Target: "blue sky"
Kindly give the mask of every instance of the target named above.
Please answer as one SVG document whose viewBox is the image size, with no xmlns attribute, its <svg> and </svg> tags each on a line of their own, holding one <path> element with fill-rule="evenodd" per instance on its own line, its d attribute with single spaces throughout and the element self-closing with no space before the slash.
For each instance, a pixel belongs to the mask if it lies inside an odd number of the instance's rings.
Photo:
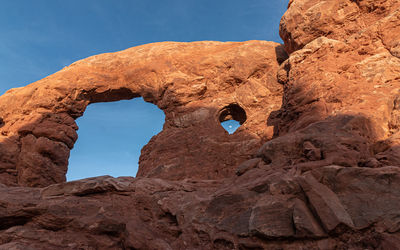
<svg viewBox="0 0 400 250">
<path fill-rule="evenodd" d="M 52 0 L 0 1 L 0 95 L 10 88 L 24 86 L 47 76 L 78 60 L 96 54 L 117 51 L 143 44 L 162 41 L 179 41 L 183 42 L 205 40 L 230 41 L 263 40 L 282 42 L 278 34 L 279 21 L 287 6 L 288 0 L 113 0 L 87 0 L 83 1 L 73 0 L 66 1 Z M 72 152 L 68 180 L 104 174 L 119 175 L 135 175 L 137 166 L 137 153 L 132 153 L 133 148 L 142 147 L 150 138 L 161 130 L 164 119 L 162 112 L 156 107 L 139 99 L 117 103 L 98 104 L 90 105 L 84 117 L 77 120 L 80 129 L 78 133 L 80 137 Z M 137 125 L 141 135 L 127 140 L 112 134 L 112 131 L 121 131 L 125 129 L 131 133 L 138 131 L 132 127 Z M 116 122 L 109 124 L 113 129 L 105 128 L 106 123 L 102 122 L 102 129 L 98 128 L 98 119 Z M 108 147 L 107 154 L 102 150 Z M 129 149 L 123 152 L 120 148 Z M 112 170 L 106 170 L 108 165 Z M 138 121 L 137 116 L 143 117 Z M 96 171 L 103 168 L 105 171 Z M 75 166 L 79 160 L 79 166 Z"/>
</svg>

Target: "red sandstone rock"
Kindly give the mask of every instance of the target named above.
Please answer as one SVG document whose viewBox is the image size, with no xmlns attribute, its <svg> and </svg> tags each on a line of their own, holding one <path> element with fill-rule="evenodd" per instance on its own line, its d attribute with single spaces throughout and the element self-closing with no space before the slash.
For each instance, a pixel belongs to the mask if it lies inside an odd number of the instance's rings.
<svg viewBox="0 0 400 250">
<path fill-rule="evenodd" d="M 34 249 L 68 248 L 73 249 L 106 249 L 125 248 L 150 249 L 219 249 L 224 247 L 243 248 L 256 247 L 261 249 L 282 248 L 286 249 L 327 247 L 385 246 L 399 240 L 400 223 L 397 219 L 400 205 L 400 170 L 396 167 L 388 167 L 375 169 L 328 166 L 306 173 L 299 178 L 287 173 L 268 174 L 266 170 L 252 169 L 240 177 L 216 181 L 171 181 L 152 178 L 124 178 L 100 177 L 53 185 L 46 188 L 8 187 L 0 188 L 1 219 L 0 239 L 3 244 L 0 249 L 17 245 L 30 247 Z M 312 179 L 310 189 L 305 187 L 301 178 Z M 337 228 L 336 218 L 345 223 L 346 227 Z M 263 182 L 267 189 L 259 188 Z M 331 242 L 325 241 L 334 235 Z M 336 228 L 335 232 L 331 233 L 331 228 Z M 304 195 L 310 199 L 310 205 Z M 324 204 L 333 209 L 326 209 Z M 310 192 L 323 195 L 316 196 Z M 302 186 L 306 188 L 303 194 Z"/>
<path fill-rule="evenodd" d="M 259 152 L 259 157 L 272 161 L 274 165 L 282 166 L 290 162 L 302 168 L 309 168 L 332 164 L 347 166 L 367 166 L 372 167 L 400 165 L 397 155 L 399 145 L 396 141 L 399 125 L 397 101 L 400 95 L 400 58 L 396 55 L 399 27 L 396 23 L 399 19 L 400 1 L 304 1 L 298 0 L 291 3 L 281 22 L 281 33 L 287 49 L 291 53 L 289 59 L 282 64 L 278 73 L 278 79 L 284 86 L 283 107 L 272 115 L 271 123 L 276 124 L 275 131 L 276 140 L 268 141 Z M 310 159 L 310 153 L 320 155 L 322 159 Z M 274 150 L 275 147 L 287 148 L 279 151 Z"/>
<path fill-rule="evenodd" d="M 290 55 L 287 61 L 278 44 L 254 41 L 241 43 L 165 43 L 142 46 L 117 53 L 100 55 L 80 61 L 61 71 L 27 87 L 10 91 L 0 98 L 0 223 L 0 249 L 398 249 L 400 241 L 400 61 L 398 47 L 400 1 L 346 0 L 324 1 L 293 0 L 282 20 L 280 32 Z M 159 106 L 166 114 L 165 129 L 142 150 L 139 177 L 114 178 L 106 176 L 63 183 L 69 151 L 77 137 L 74 119 L 82 114 L 88 103 L 132 98 L 140 95 Z M 241 121 L 244 117 L 239 106 L 245 110 L 247 119 L 237 133 L 228 136 L 217 123 L 231 117 Z"/>
<path fill-rule="evenodd" d="M 0 114 L 3 124 L 0 130 L 0 150 L 5 151 L 0 160 L 0 169 L 11 174 L 2 177 L 4 183 L 31 186 L 42 186 L 65 181 L 69 152 L 77 138 L 75 119 L 82 115 L 87 105 L 91 103 L 121 100 L 141 96 L 147 101 L 154 103 L 165 112 L 166 118 L 163 131 L 151 139 L 142 151 L 138 176 L 159 177 L 170 179 L 183 179 L 187 177 L 205 179 L 223 178 L 234 175 L 234 166 L 251 157 L 265 141 L 272 138 L 273 127 L 266 124 L 266 118 L 270 112 L 279 108 L 281 100 L 282 88 L 275 76 L 280 63 L 287 58 L 281 45 L 272 42 L 250 41 L 241 43 L 199 42 L 191 43 L 160 43 L 141 46 L 110 54 L 97 55 L 77 62 L 46 78 L 23 88 L 10 90 L 0 98 Z M 232 135 L 228 135 L 219 122 L 234 117 L 244 124 Z M 15 147 L 9 152 L 5 152 L 10 146 Z"/>
<path fill-rule="evenodd" d="M 325 37 L 345 42 L 361 36 L 368 35 L 370 31 L 373 31 L 375 38 L 380 40 L 383 38 L 384 43 L 395 53 L 398 53 L 399 45 L 399 11 L 400 3 L 396 0 L 340 0 L 330 1 L 326 0 L 322 1 L 312 0 L 291 0 L 287 11 L 282 18 L 280 26 L 280 34 L 285 43 L 286 50 L 290 53 L 303 47 L 318 37 Z M 359 46 L 365 46 L 360 40 L 355 43 Z M 373 40 L 368 41 L 373 43 Z"/>
</svg>

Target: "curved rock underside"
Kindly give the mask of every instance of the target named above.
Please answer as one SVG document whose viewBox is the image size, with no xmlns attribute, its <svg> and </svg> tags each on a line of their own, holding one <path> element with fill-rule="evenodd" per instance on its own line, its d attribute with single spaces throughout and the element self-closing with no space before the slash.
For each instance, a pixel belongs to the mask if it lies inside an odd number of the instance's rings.
<svg viewBox="0 0 400 250">
<path fill-rule="evenodd" d="M 280 44 L 258 41 L 235 43 L 204 42 L 188 43 L 160 43 L 141 46 L 116 53 L 99 55 L 82 60 L 44 79 L 23 88 L 10 90 L 0 98 L 0 196 L 0 249 L 398 249 L 400 240 L 400 1 L 344 0 L 329 1 L 294 0 L 281 20 L 280 32 L 288 57 Z M 77 138 L 75 119 L 83 114 L 86 107 L 91 103 L 135 98 L 140 96 L 156 105 L 166 113 L 164 129 L 143 148 L 137 178 L 127 177 L 114 178 L 106 176 L 65 183 L 69 152 Z M 218 122 L 231 118 L 241 120 L 244 124 L 232 135 L 227 135 Z"/>
<path fill-rule="evenodd" d="M 163 131 L 152 139 L 142 151 L 138 176 L 180 180 L 185 178 L 210 179 L 229 177 L 234 175 L 234 166 L 251 157 L 263 143 L 272 138 L 274 126 L 268 126 L 265 122 L 270 113 L 280 107 L 283 86 L 276 81 L 276 72 L 280 63 L 288 57 L 282 46 L 276 43 L 257 41 L 240 43 L 203 42 L 187 43 L 159 43 L 140 46 L 115 53 L 98 55 L 77 62 L 46 78 L 22 88 L 10 90 L 0 97 L 0 115 L 4 124 L 0 127 L 1 152 L 0 167 L 3 171 L 1 178 L 5 184 L 41 187 L 65 181 L 69 152 L 77 138 L 75 119 L 83 115 L 85 109 L 90 103 L 115 101 L 142 96 L 146 101 L 156 104 L 166 115 Z M 219 122 L 239 115 L 236 109 L 229 108 L 233 105 L 241 107 L 245 113 L 244 123 L 234 135 L 228 135 Z"/>
</svg>

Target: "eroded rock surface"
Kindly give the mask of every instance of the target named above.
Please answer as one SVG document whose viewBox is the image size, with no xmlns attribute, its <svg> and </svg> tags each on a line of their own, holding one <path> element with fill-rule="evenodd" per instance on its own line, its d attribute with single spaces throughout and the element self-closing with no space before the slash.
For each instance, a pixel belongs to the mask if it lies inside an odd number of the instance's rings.
<svg viewBox="0 0 400 250">
<path fill-rule="evenodd" d="M 239 43 L 204 42 L 184 43 L 165 42 L 140 46 L 116 53 L 97 55 L 77 62 L 46 78 L 22 88 L 10 90 L 0 98 L 0 115 L 2 122 L 0 129 L 0 181 L 8 185 L 44 186 L 65 181 L 69 152 L 77 138 L 77 126 L 74 119 L 83 115 L 85 109 L 90 103 L 114 101 L 133 98 L 141 96 L 147 101 L 156 104 L 166 115 L 163 131 L 151 139 L 150 143 L 143 148 L 140 160 L 138 176 L 155 177 L 178 180 L 186 178 L 215 179 L 228 177 L 234 175 L 235 170 L 234 166 L 251 157 L 264 142 L 273 137 L 273 126 L 268 126 L 265 122 L 270 112 L 280 107 L 282 92 L 282 86 L 276 81 L 276 72 L 280 63 L 287 58 L 282 46 L 274 42 L 251 41 Z M 221 127 L 220 122 L 230 118 L 239 119 L 243 125 L 231 136 Z"/>
<path fill-rule="evenodd" d="M 285 86 L 282 108 L 272 115 L 279 120 L 275 129 L 276 140 L 271 140 L 260 149 L 260 155 L 278 165 L 283 166 L 289 163 L 308 168 L 332 164 L 347 166 L 366 166 L 370 167 L 391 166 L 400 166 L 400 161 L 395 155 L 398 150 L 399 116 L 397 104 L 400 94 L 400 61 L 395 52 L 397 44 L 400 25 L 395 25 L 400 19 L 400 1 L 302 1 L 298 0 L 291 3 L 281 22 L 281 33 L 287 49 L 291 53 L 289 59 L 282 64 L 278 74 L 278 79 Z M 275 150 L 276 147 L 286 147 L 280 152 Z M 316 32 L 325 29 L 332 32 Z M 294 20 L 298 21 L 298 26 L 294 26 Z M 387 34 L 385 39 L 381 38 L 383 33 Z"/>
<path fill-rule="evenodd" d="M 83 60 L 43 80 L 0 97 L 1 163 L 0 206 L 0 249 L 400 249 L 400 59 L 398 54 L 400 1 L 339 0 L 331 1 L 293 0 L 282 20 L 280 32 L 290 57 L 286 59 L 278 44 L 262 42 L 226 43 L 203 42 L 191 44 L 169 43 L 142 46 L 117 53 L 97 56 Z M 126 99 L 141 96 L 157 105 L 167 114 L 164 129 L 142 151 L 139 178 L 106 176 L 63 183 L 69 151 L 77 137 L 74 119 L 82 114 L 86 106 L 92 102 Z M 242 119 L 242 115 L 227 111 L 236 105 L 244 109 L 247 118 L 240 130 L 230 137 L 224 132 L 217 122 L 231 116 Z M 52 98 L 43 99 L 43 93 Z"/>
<path fill-rule="evenodd" d="M 396 167 L 385 167 L 376 169 L 356 167 L 352 168 L 332 165 L 323 167 L 295 176 L 284 171 L 268 171 L 257 168 L 249 171 L 240 177 L 222 180 L 199 180 L 172 181 L 153 178 L 110 177 L 106 176 L 53 185 L 43 188 L 0 187 L 0 222 L 0 249 L 205 249 L 331 249 L 335 248 L 346 249 L 350 247 L 354 249 L 396 249 L 400 240 L 398 232 L 400 228 L 399 212 L 400 200 L 400 169 Z"/>
</svg>

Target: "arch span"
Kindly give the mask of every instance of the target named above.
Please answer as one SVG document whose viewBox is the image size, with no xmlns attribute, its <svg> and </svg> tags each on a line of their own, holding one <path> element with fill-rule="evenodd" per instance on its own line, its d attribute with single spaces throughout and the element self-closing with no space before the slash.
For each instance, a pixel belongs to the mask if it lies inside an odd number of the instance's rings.
<svg viewBox="0 0 400 250">
<path fill-rule="evenodd" d="M 56 73 L 22 88 L 10 90 L 0 98 L 0 117 L 4 120 L 0 132 L 0 151 L 4 152 L 0 160 L 0 181 L 9 185 L 42 186 L 65 181 L 69 154 L 77 138 L 75 119 L 82 116 L 87 106 L 91 103 L 124 100 L 141 96 L 146 101 L 156 105 L 167 115 L 163 131 L 156 136 L 144 147 L 140 158 L 138 176 L 154 177 L 177 180 L 186 178 L 203 179 L 225 178 L 234 174 L 235 165 L 249 158 L 265 140 L 272 137 L 273 127 L 266 125 L 266 119 L 271 111 L 279 109 L 281 102 L 282 88 L 275 78 L 279 65 L 286 57 L 283 47 L 277 43 L 261 41 L 250 41 L 246 42 L 204 42 L 182 43 L 169 42 L 150 44 L 132 48 L 120 52 L 97 55 L 78 61 Z M 228 136 L 220 125 L 217 117 L 220 108 L 235 102 L 246 110 L 247 120 L 234 135 Z"/>
</svg>

